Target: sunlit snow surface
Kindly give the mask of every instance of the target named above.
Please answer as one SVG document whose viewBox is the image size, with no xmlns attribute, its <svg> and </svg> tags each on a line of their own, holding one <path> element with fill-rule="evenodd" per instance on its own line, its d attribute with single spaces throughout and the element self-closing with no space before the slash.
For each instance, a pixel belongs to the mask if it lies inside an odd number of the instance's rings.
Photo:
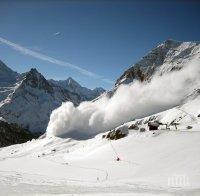
<svg viewBox="0 0 200 196">
<path fill-rule="evenodd" d="M 67 139 L 47 138 L 30 142 L 25 144 L 12 146 L 7 148 L 1 149 L 0 155 L 1 159 L 0 164 L 0 184 L 1 194 L 27 194 L 46 193 L 50 194 L 61 193 L 73 193 L 104 194 L 112 193 L 128 195 L 128 193 L 133 193 L 130 195 L 151 195 L 172 195 L 176 193 L 188 193 L 190 196 L 192 191 L 198 195 L 200 186 L 200 155 L 199 151 L 200 147 L 200 132 L 196 131 L 179 132 L 171 131 L 172 132 L 160 131 L 160 135 L 154 136 L 151 132 L 141 133 L 134 132 L 124 139 L 116 141 L 112 141 L 112 144 L 121 158 L 121 161 L 116 161 L 116 156 L 109 142 L 101 139 L 100 135 L 91 140 L 78 142 Z M 177 177 L 182 179 L 177 181 Z"/>
<path fill-rule="evenodd" d="M 155 132 L 151 131 L 141 132 L 129 129 L 129 136 L 115 141 L 110 141 L 103 139 L 101 133 L 94 138 L 86 140 L 78 141 L 67 138 L 47 137 L 43 139 L 33 140 L 24 144 L 15 145 L 5 148 L 0 148 L 0 195 L 38 195 L 58 194 L 79 195 L 137 195 L 141 196 L 152 195 L 195 195 L 200 196 L 200 118 L 196 116 L 200 113 L 200 99 L 198 95 L 184 104 L 161 113 L 155 114 L 156 118 L 163 122 L 168 123 L 175 119 L 180 123 L 177 130 L 172 125 L 170 130 L 161 129 Z M 123 124 L 118 128 L 123 129 L 127 129 L 129 125 L 133 124 L 135 121 Z M 142 119 L 141 127 L 147 127 L 144 123 L 149 117 Z M 122 160 L 116 161 L 117 156 Z M 187 129 L 189 125 L 193 129 Z"/>
</svg>

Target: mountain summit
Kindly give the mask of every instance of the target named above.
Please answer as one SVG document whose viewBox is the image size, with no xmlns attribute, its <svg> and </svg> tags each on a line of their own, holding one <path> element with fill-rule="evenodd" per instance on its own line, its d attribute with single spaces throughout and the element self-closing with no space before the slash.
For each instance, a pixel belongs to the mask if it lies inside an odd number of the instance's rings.
<svg viewBox="0 0 200 196">
<path fill-rule="evenodd" d="M 24 86 L 23 85 L 31 86 L 29 87 L 40 89 L 45 91 L 49 93 L 53 93 L 53 89 L 51 85 L 49 83 L 44 77 L 42 74 L 37 71 L 38 70 L 34 68 L 33 67 L 30 71 L 24 74 L 23 83 L 20 85 Z"/>
<path fill-rule="evenodd" d="M 196 56 L 200 54 L 200 43 L 198 42 L 182 42 L 171 40 L 166 40 L 151 51 L 141 59 L 141 60 L 134 64 L 121 75 L 117 80 L 115 84 L 115 86 L 119 86 L 121 84 L 127 84 L 133 81 L 133 80 L 146 81 L 150 79 L 154 74 L 161 75 L 162 75 L 168 72 L 181 69 L 185 64 Z"/>
</svg>

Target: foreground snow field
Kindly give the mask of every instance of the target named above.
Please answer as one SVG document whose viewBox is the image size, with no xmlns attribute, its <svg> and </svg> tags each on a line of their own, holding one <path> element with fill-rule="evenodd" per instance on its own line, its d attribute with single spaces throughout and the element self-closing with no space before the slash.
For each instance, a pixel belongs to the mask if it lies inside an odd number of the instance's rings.
<svg viewBox="0 0 200 196">
<path fill-rule="evenodd" d="M 200 109 L 199 111 L 200 100 L 199 91 L 194 91 L 183 104 L 163 112 L 129 122 L 118 127 L 117 129 L 128 132 L 127 136 L 118 140 L 108 140 L 102 137 L 105 133 L 99 134 L 93 138 L 85 140 L 76 140 L 52 136 L 48 136 L 22 144 L 15 145 L 3 148 L 0 148 L 0 195 L 35 195 L 40 194 L 91 195 L 137 195 L 141 196 L 150 195 L 177 195 L 200 196 Z M 146 123 L 152 120 L 157 120 L 165 124 L 166 123 L 170 129 L 166 129 L 166 125 L 161 125 L 157 131 L 148 131 Z M 138 130 L 130 129 L 133 124 L 138 125 Z M 139 128 L 145 128 L 146 132 L 141 132 Z M 118 156 L 121 161 L 116 161 Z"/>
<path fill-rule="evenodd" d="M 200 132 L 196 130 L 188 131 L 172 131 L 160 130 L 156 135 L 149 131 L 142 133 L 131 129 L 129 136 L 111 143 L 99 135 L 92 139 L 84 141 L 77 141 L 68 139 L 54 138 L 46 138 L 32 141 L 24 144 L 16 145 L 0 149 L 0 195 L 19 194 L 72 194 L 113 195 L 200 195 L 200 155 L 199 151 L 200 147 Z M 121 161 L 116 161 L 117 156 L 121 157 Z"/>
</svg>

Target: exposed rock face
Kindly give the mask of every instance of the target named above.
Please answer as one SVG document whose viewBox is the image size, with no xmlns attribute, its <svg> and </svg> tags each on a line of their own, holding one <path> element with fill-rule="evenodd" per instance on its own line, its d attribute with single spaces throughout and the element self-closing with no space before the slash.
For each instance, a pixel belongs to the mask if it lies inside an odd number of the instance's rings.
<svg viewBox="0 0 200 196">
<path fill-rule="evenodd" d="M 0 147 L 10 146 L 8 145 L 23 143 L 30 140 L 34 138 L 34 135 L 32 134 L 27 130 L 22 128 L 16 124 L 10 124 L 3 121 L 0 121 Z"/>
<path fill-rule="evenodd" d="M 180 42 L 172 40 L 166 40 L 165 42 L 159 45 L 149 53 L 140 60 L 140 61 L 133 65 L 122 74 L 119 79 L 118 78 L 115 85 L 116 87 L 122 84 L 127 84 L 133 81 L 134 80 L 138 80 L 142 82 L 145 81 L 149 80 L 154 75 L 161 75 L 168 72 L 173 71 L 179 70 L 188 62 L 193 59 L 194 56 L 200 56 L 200 43 L 198 42 Z"/>
<path fill-rule="evenodd" d="M 22 88 L 26 86 L 30 86 L 31 88 L 35 88 L 43 90 L 48 93 L 53 93 L 53 88 L 49 83 L 44 77 L 45 76 L 41 76 L 43 75 L 39 73 L 36 69 L 32 68 L 29 72 L 26 73 L 22 84 L 21 85 Z"/>
</svg>

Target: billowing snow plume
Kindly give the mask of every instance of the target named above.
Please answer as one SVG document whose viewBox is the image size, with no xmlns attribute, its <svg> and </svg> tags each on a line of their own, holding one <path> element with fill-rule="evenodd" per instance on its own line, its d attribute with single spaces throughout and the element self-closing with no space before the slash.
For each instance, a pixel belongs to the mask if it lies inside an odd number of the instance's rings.
<svg viewBox="0 0 200 196">
<path fill-rule="evenodd" d="M 81 138 L 95 135 L 95 134 L 106 131 L 132 119 L 142 117 L 168 109 L 180 103 L 184 96 L 186 95 L 200 84 L 200 72 L 199 59 L 194 61 L 181 70 L 172 72 L 165 75 L 153 78 L 150 83 L 141 83 L 136 81 L 128 85 L 121 85 L 110 99 L 106 97 L 104 97 L 94 102 L 83 102 L 77 108 L 70 102 L 63 103 L 62 106 L 52 112 L 47 129 L 47 135 L 63 136 Z"/>
</svg>

